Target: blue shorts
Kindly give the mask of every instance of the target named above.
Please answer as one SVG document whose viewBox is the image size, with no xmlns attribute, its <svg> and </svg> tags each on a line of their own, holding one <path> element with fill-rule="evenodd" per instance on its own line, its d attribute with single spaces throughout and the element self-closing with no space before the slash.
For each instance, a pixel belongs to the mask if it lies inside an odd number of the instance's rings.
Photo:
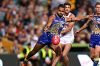
<svg viewBox="0 0 100 66">
<path fill-rule="evenodd" d="M 41 36 L 40 36 L 38 41 L 36 42 L 39 44 L 44 44 L 48 45 L 52 43 L 52 40 L 53 34 L 52 34 L 49 32 L 43 32 Z"/>
<path fill-rule="evenodd" d="M 95 46 L 100 46 L 100 35 L 98 34 L 91 34 L 90 41 L 90 47 L 95 48 Z"/>
</svg>

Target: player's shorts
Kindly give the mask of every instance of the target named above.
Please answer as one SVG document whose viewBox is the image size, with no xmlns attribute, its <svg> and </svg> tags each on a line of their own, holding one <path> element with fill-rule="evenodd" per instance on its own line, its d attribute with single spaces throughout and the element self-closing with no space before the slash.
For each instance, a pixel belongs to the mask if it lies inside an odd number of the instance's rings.
<svg viewBox="0 0 100 66">
<path fill-rule="evenodd" d="M 62 36 L 60 39 L 60 43 L 63 44 L 72 44 L 74 41 L 74 36 L 69 36 L 65 35 L 67 36 Z"/>
<path fill-rule="evenodd" d="M 36 42 L 39 44 L 44 44 L 48 45 L 52 43 L 52 40 L 53 34 L 52 34 L 49 32 L 43 32 L 41 36 L 40 36 L 38 41 Z"/>
<path fill-rule="evenodd" d="M 98 34 L 91 34 L 90 41 L 90 45 L 89 46 L 93 48 L 95 48 L 95 46 L 100 46 L 100 35 Z"/>
</svg>

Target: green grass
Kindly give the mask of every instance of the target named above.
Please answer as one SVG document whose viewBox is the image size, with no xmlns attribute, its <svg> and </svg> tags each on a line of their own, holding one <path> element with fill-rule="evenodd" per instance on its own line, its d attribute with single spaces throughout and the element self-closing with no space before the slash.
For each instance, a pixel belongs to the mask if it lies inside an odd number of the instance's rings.
<svg viewBox="0 0 100 66">
<path fill-rule="evenodd" d="M 84 44 L 74 43 L 73 45 L 72 43 L 72 48 L 83 48 L 84 47 L 89 48 L 89 44 Z"/>
<path fill-rule="evenodd" d="M 62 63 L 60 62 L 58 62 L 56 66 L 62 66 Z"/>
</svg>

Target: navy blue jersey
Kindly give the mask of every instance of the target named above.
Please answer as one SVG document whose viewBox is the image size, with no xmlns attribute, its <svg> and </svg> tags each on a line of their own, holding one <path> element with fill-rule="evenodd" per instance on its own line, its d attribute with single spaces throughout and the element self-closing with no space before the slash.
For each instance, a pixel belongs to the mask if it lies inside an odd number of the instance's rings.
<svg viewBox="0 0 100 66">
<path fill-rule="evenodd" d="M 58 15 L 55 15 L 55 18 L 52 23 L 50 27 L 49 32 L 52 34 L 58 34 L 59 35 L 62 30 L 62 29 L 64 26 L 65 22 L 65 18 L 63 17 L 60 18 Z"/>
<path fill-rule="evenodd" d="M 100 16 L 93 16 L 95 17 L 91 20 L 93 21 L 92 24 L 92 33 L 90 39 L 90 47 L 94 47 L 93 48 L 96 46 L 100 46 Z"/>
<path fill-rule="evenodd" d="M 38 44 L 46 44 L 47 45 L 52 43 L 52 37 L 55 35 L 59 35 L 61 31 L 63 28 L 65 22 L 65 18 L 63 17 L 60 18 L 58 15 L 55 15 L 55 17 L 48 31 L 49 32 L 43 32 L 38 41 Z"/>
<path fill-rule="evenodd" d="M 93 21 L 92 26 L 92 34 L 100 34 L 100 16 L 93 16 L 95 17 L 91 20 Z"/>
</svg>

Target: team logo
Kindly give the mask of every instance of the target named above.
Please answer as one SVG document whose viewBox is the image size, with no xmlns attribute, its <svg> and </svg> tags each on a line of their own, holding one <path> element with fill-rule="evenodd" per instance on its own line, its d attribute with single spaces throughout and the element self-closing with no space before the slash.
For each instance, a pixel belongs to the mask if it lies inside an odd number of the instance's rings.
<svg viewBox="0 0 100 66">
<path fill-rule="evenodd" d="M 53 34 L 54 34 L 58 35 L 59 33 L 59 29 L 63 27 L 64 26 L 60 23 L 55 23 L 57 24 L 53 24 L 51 28 L 48 30 Z"/>
</svg>

